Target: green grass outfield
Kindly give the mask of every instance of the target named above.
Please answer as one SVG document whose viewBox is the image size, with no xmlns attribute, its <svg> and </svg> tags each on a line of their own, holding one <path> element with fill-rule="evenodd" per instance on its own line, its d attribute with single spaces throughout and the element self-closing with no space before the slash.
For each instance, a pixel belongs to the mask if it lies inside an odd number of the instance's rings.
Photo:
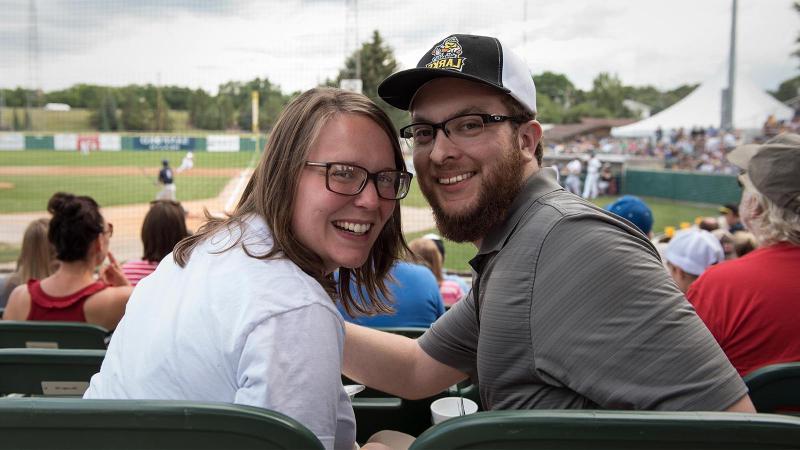
<svg viewBox="0 0 800 450">
<path fill-rule="evenodd" d="M 688 222 L 693 223 L 696 217 L 715 216 L 720 215 L 715 207 L 704 205 L 674 201 L 660 198 L 644 197 L 643 199 L 653 211 L 654 217 L 654 225 L 653 230 L 655 234 L 661 233 L 666 226 L 674 226 L 678 228 L 681 222 Z M 470 243 L 456 243 L 445 239 L 445 268 L 452 271 L 469 272 L 470 268 L 467 262 L 477 254 L 476 248 Z M 411 240 L 429 233 L 439 233 L 435 228 L 418 232 L 406 234 L 406 240 Z M 604 207 L 619 197 L 600 197 L 593 202 L 599 206 Z M 424 200 L 415 183 L 408 197 L 416 198 L 418 196 Z M 420 206 L 415 203 L 409 206 Z M 416 191 L 412 197 L 412 190 Z"/>
<path fill-rule="evenodd" d="M 92 197 L 103 207 L 131 204 L 146 203 L 154 199 L 156 194 L 162 188 L 153 185 L 152 180 L 143 176 L 115 176 L 111 174 L 107 176 L 59 175 L 55 176 L 3 176 L 2 181 L 9 181 L 14 184 L 14 189 L 0 189 L 0 213 L 38 212 L 46 210 L 47 202 L 54 192 L 62 191 L 80 195 L 87 195 Z M 218 195 L 230 179 L 230 177 L 178 177 L 175 181 L 178 197 L 183 201 L 212 198 Z"/>
<path fill-rule="evenodd" d="M 140 151 L 94 152 L 87 156 L 76 152 L 43 151 L 0 152 L 0 166 L 11 167 L 29 166 L 46 167 L 72 167 L 76 168 L 109 167 L 108 173 L 95 175 L 46 174 L 38 175 L 0 175 L 0 181 L 12 183 L 14 189 L 0 189 L 0 213 L 32 212 L 45 210 L 47 201 L 54 192 L 63 191 L 81 195 L 90 195 L 103 206 L 146 203 L 153 199 L 160 188 L 154 185 L 155 176 L 163 159 L 168 159 L 173 167 L 177 167 L 186 153 L 182 151 Z M 179 198 L 184 201 L 216 197 L 231 177 L 211 173 L 207 176 L 176 176 L 176 186 Z M 259 152 L 195 152 L 195 168 L 220 169 L 243 168 L 256 162 Z M 139 167 L 142 173 L 114 174 L 114 167 Z"/>
<path fill-rule="evenodd" d="M 109 174 L 101 176 L 53 175 L 0 176 L 0 180 L 14 183 L 14 189 L 0 189 L 0 213 L 43 211 L 50 195 L 59 190 L 94 197 L 102 206 L 142 203 L 152 200 L 159 188 L 152 185 L 152 179 L 143 176 Z M 147 168 L 148 173 L 157 171 L 162 159 L 169 159 L 174 167 L 178 166 L 185 152 L 179 151 L 138 151 L 98 152 L 85 156 L 77 152 L 35 151 L 18 152 L 0 152 L 0 166 L 135 167 Z M 693 222 L 697 216 L 718 216 L 715 207 L 653 198 L 644 198 L 653 210 L 655 218 L 654 232 L 661 232 L 667 226 L 677 226 L 682 222 Z M 180 200 L 209 198 L 217 195 L 230 178 L 217 176 L 199 177 L 179 177 L 175 179 Z M 195 168 L 243 168 L 256 161 L 259 153 L 253 152 L 219 153 L 195 152 Z M 450 270 L 469 271 L 468 261 L 477 253 L 472 244 L 458 244 L 446 241 L 446 257 L 445 267 Z M 407 206 L 428 207 L 414 179 L 408 196 L 401 203 Z M 613 201 L 616 197 L 603 197 L 594 202 L 603 207 Z M 437 230 L 431 229 L 406 235 L 409 240 Z M 15 257 L 13 250 L 9 255 Z"/>
<path fill-rule="evenodd" d="M 83 155 L 78 152 L 63 152 L 48 150 L 28 150 L 26 151 L 0 151 L 0 166 L 63 166 L 86 167 L 113 166 L 132 166 L 152 168 L 159 168 L 163 159 L 168 159 L 173 167 L 179 166 L 186 151 L 127 151 L 93 152 L 89 155 Z M 251 161 L 255 162 L 259 156 L 258 152 L 201 152 L 194 152 L 195 167 L 212 168 L 231 168 L 246 167 Z"/>
</svg>

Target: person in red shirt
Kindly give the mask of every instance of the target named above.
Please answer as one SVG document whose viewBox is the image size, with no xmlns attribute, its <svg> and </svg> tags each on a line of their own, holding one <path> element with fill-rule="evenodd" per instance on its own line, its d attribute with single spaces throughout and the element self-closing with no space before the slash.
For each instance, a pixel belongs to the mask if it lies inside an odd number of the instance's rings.
<svg viewBox="0 0 800 450">
<path fill-rule="evenodd" d="M 740 258 L 711 267 L 688 289 L 687 297 L 741 376 L 767 365 L 784 362 L 800 361 L 800 336 L 797 332 L 797 320 L 800 306 L 800 135 L 787 133 L 778 136 L 761 145 L 745 145 L 731 152 L 727 158 L 744 171 L 738 176 L 743 189 L 739 212 L 746 228 L 755 235 L 760 247 Z"/>
<path fill-rule="evenodd" d="M 99 325 L 109 330 L 113 330 L 124 314 L 126 303 L 133 289 L 109 250 L 110 239 L 113 233 L 113 226 L 102 217 L 97 204 L 91 197 L 74 195 L 60 192 L 53 195 L 48 203 L 48 210 L 53 216 L 48 227 L 48 238 L 55 248 L 59 266 L 55 273 L 41 280 L 32 279 L 19 286 L 12 292 L 3 316 L 4 320 L 33 320 L 86 322 Z M 98 280 L 95 276 L 95 268 L 105 260 L 107 255 L 110 263 L 101 270 Z"/>
</svg>

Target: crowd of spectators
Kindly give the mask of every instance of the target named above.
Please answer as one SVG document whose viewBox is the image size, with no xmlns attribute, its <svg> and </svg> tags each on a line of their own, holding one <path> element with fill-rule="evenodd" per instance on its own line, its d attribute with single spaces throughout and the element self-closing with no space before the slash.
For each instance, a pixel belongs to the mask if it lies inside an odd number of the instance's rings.
<svg viewBox="0 0 800 450">
<path fill-rule="evenodd" d="M 567 142 L 549 144 L 550 151 L 557 155 L 579 155 L 584 161 L 588 161 L 590 152 L 594 151 L 600 154 L 625 155 L 657 159 L 662 162 L 664 168 L 670 170 L 695 171 L 709 173 L 738 174 L 738 168 L 731 164 L 725 156 L 736 147 L 750 141 L 760 143 L 781 133 L 800 133 L 800 113 L 792 121 L 776 120 L 774 116 L 769 116 L 765 122 L 759 135 L 755 136 L 745 136 L 739 130 L 728 131 L 712 126 L 696 126 L 690 129 L 682 128 L 663 130 L 659 127 L 653 137 L 635 138 L 614 138 L 609 136 L 599 137 L 592 135 L 579 136 Z"/>
</svg>

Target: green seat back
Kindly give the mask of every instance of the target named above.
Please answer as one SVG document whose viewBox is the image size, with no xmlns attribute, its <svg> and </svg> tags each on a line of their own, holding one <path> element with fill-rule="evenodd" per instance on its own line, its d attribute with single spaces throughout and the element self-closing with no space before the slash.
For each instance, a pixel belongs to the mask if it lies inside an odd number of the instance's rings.
<svg viewBox="0 0 800 450">
<path fill-rule="evenodd" d="M 79 350 L 22 349 L 0 349 L 0 394 L 5 395 L 12 394 L 22 394 L 28 396 L 54 395 L 67 396 L 81 396 L 87 387 L 92 375 L 99 372 L 106 350 Z"/>
<path fill-rule="evenodd" d="M 357 442 L 364 442 L 375 432 L 388 429 L 405 432 L 416 436 L 431 426 L 430 404 L 445 394 L 418 400 L 406 400 L 378 390 L 367 387 L 366 389 L 354 397 L 353 404 L 357 426 Z M 414 339 L 422 335 L 429 328 L 407 327 L 375 327 L 375 329 L 385 332 L 402 335 Z M 343 384 L 354 384 L 356 383 L 343 376 L 342 380 Z"/>
<path fill-rule="evenodd" d="M 745 376 L 744 380 L 748 387 L 750 397 L 758 412 L 800 414 L 800 362 L 793 362 L 771 365 L 758 369 Z"/>
<path fill-rule="evenodd" d="M 48 348 L 71 349 L 106 349 L 105 341 L 108 331 L 101 327 L 91 324 L 75 322 L 14 321 L 0 321 L 0 348 Z"/>
<path fill-rule="evenodd" d="M 275 412 L 259 408 L 230 404 L 175 401 L 53 399 L 38 398 L 0 399 L 0 447 L 27 449 L 163 449 L 323 449 L 321 443 L 309 430 L 295 420 Z"/>
<path fill-rule="evenodd" d="M 357 442 L 365 442 L 376 432 L 389 429 L 406 433 L 417 436 L 431 426 L 430 404 L 437 399 L 445 396 L 446 392 L 429 398 L 414 400 L 402 399 L 390 394 L 371 388 L 367 388 L 355 396 L 352 401 L 357 425 Z M 356 383 L 342 375 L 342 383 L 346 385 Z"/>
<path fill-rule="evenodd" d="M 764 414 L 672 412 L 593 411 L 499 411 L 478 413 L 445 421 L 430 429 L 418 437 L 410 450 L 487 449 L 590 449 L 594 450 L 641 449 L 667 450 L 716 449 L 737 450 L 796 449 L 800 444 L 800 419 L 788 416 Z"/>
<path fill-rule="evenodd" d="M 377 330 L 390 333 L 397 334 L 408 337 L 414 339 L 418 338 L 428 330 L 428 328 L 422 327 L 375 327 Z"/>
</svg>

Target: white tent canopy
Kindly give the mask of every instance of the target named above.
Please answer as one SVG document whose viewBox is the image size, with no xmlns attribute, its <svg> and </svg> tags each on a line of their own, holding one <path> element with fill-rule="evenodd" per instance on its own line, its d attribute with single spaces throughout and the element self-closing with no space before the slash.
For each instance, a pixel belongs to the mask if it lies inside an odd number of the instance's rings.
<svg viewBox="0 0 800 450">
<path fill-rule="evenodd" d="M 707 80 L 684 98 L 670 107 L 650 117 L 626 126 L 612 128 L 611 133 L 613 137 L 646 137 L 655 135 L 656 129 L 660 126 L 666 135 L 671 129 L 683 128 L 687 131 L 698 126 L 706 128 L 712 125 L 717 128 L 720 122 L 722 105 L 722 91 L 727 85 L 727 71 L 721 69 L 717 75 Z M 740 72 L 736 76 L 735 83 L 733 121 L 734 128 L 747 131 L 760 130 L 771 113 L 779 120 L 791 120 L 794 111 L 777 100 L 754 84 L 749 78 Z"/>
</svg>

